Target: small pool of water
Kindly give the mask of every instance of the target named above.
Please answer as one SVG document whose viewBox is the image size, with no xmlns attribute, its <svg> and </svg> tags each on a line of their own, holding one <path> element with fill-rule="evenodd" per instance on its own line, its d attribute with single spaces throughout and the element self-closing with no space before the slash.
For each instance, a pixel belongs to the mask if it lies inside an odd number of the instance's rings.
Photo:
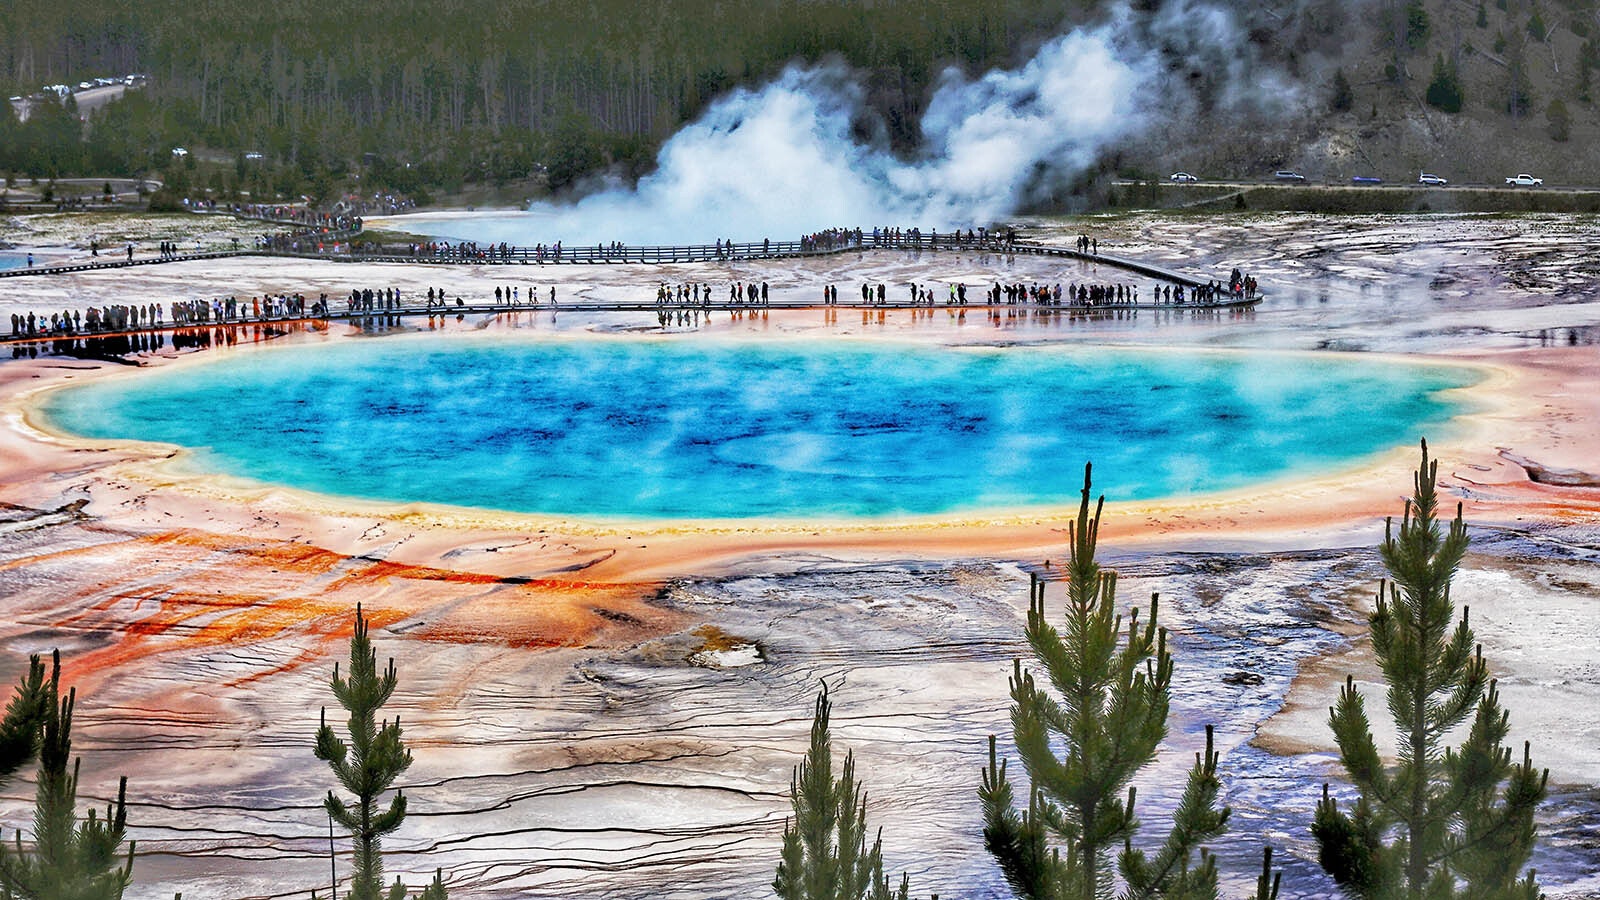
<svg viewBox="0 0 1600 900">
<path fill-rule="evenodd" d="M 59 429 L 91 437 L 165 442 L 193 449 L 197 468 L 339 495 L 575 516 L 699 519 L 916 516 L 1074 504 L 1086 459 L 1095 463 L 1096 487 L 1115 501 L 1190 494 L 1327 469 L 1440 432 L 1459 409 L 1440 393 L 1475 381 L 1469 370 L 1349 357 L 1063 348 L 951 348 L 866 342 L 707 342 L 618 339 L 486 339 L 440 340 L 417 338 L 351 341 L 227 354 L 204 362 L 65 389 L 47 399 L 46 414 Z"/>
</svg>

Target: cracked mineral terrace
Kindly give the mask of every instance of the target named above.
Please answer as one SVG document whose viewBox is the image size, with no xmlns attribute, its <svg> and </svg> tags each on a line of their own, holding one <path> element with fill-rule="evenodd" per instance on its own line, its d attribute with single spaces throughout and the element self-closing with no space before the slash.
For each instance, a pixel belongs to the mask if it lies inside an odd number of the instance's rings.
<svg viewBox="0 0 1600 900">
<path fill-rule="evenodd" d="M 917 890 L 970 898 L 1006 895 L 981 842 L 976 788 L 989 734 L 1008 734 L 1006 680 L 1021 644 L 1027 576 L 1064 557 L 1063 516 L 974 516 L 814 525 L 608 523 L 355 501 L 183 471 L 167 448 L 82 441 L 41 431 L 30 411 L 41 389 L 124 374 L 124 367 L 39 357 L 0 363 L 0 516 L 1 676 L 14 677 L 27 653 L 60 647 L 79 697 L 75 748 L 84 755 L 84 800 L 104 799 L 128 774 L 137 896 L 300 897 L 327 885 L 327 828 L 319 803 L 331 779 L 311 755 L 311 737 L 357 601 L 371 613 L 379 653 L 397 657 L 402 682 L 393 702 L 417 758 L 405 781 L 412 815 L 390 842 L 388 869 L 416 885 L 440 865 L 455 897 L 749 897 L 765 891 L 776 862 L 791 767 L 801 758 L 817 681 L 833 684 L 835 741 L 854 750 L 892 871 L 910 870 Z M 1600 453 L 1600 292 L 1593 218 L 1565 216 L 1127 216 L 1030 223 L 1030 236 L 1057 241 L 1090 232 L 1114 252 L 1216 276 L 1236 265 L 1258 276 L 1270 298 L 1250 317 L 1163 315 L 1103 319 L 803 312 L 719 319 L 682 338 L 762 339 L 764 334 L 988 344 L 1036 341 L 1314 352 L 1329 348 L 1476 365 L 1489 371 L 1458 434 L 1432 444 L 1449 494 L 1463 502 L 1476 543 L 1454 592 L 1471 613 L 1520 739 L 1552 774 L 1535 863 L 1550 898 L 1600 897 L 1600 756 L 1600 493 L 1589 476 Z M 1380 573 L 1372 548 L 1409 488 L 1413 446 L 1322 476 L 1204 496 L 1108 505 L 1101 546 L 1130 606 L 1160 591 L 1178 668 L 1171 734 L 1155 767 L 1137 781 L 1148 818 L 1171 801 L 1207 723 L 1216 724 L 1233 830 L 1217 848 L 1234 887 L 1252 878 L 1262 843 L 1279 846 L 1293 897 L 1337 896 L 1317 870 L 1308 826 L 1322 780 L 1337 779 L 1325 709 L 1347 672 L 1374 687 L 1363 622 Z M 0 313 L 78 305 L 378 286 L 484 295 L 513 274 L 502 269 L 231 260 L 10 282 Z M 864 253 L 814 261 L 516 271 L 516 281 L 558 286 L 563 296 L 630 296 L 666 281 L 766 280 L 778 291 L 817 297 L 824 283 L 1093 279 L 1091 267 L 957 254 Z M 558 315 L 449 320 L 438 339 L 481 328 L 624 332 L 655 329 L 643 316 Z M 6 787 L 0 825 L 29 828 L 30 784 Z M 180 366 L 187 355 L 165 351 L 139 361 Z M 343 340 L 340 329 L 283 341 Z"/>
</svg>

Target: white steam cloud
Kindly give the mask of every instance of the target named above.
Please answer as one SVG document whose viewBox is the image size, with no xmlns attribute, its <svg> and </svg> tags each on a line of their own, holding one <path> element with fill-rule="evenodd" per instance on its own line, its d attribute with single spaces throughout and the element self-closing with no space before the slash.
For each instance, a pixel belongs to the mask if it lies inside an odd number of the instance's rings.
<svg viewBox="0 0 1600 900">
<path fill-rule="evenodd" d="M 943 73 L 920 125 L 925 144 L 912 160 L 899 159 L 878 142 L 862 142 L 853 129 L 865 109 L 860 87 L 844 66 L 789 66 L 777 80 L 759 89 L 739 89 L 714 102 L 702 116 L 669 139 L 659 152 L 657 169 L 633 187 L 613 186 L 570 204 L 536 204 L 525 213 L 473 217 L 469 228 L 435 223 L 441 233 L 470 231 L 469 239 L 526 245 L 561 240 L 571 247 L 618 241 L 631 245 L 707 243 L 717 240 L 789 239 L 834 226 L 914 226 L 944 230 L 986 225 L 1013 213 L 1039 185 L 1070 179 L 1092 167 L 1105 149 L 1148 131 L 1152 115 L 1165 119 L 1173 113 L 1172 98 L 1159 98 L 1162 67 L 1150 44 L 1153 32 L 1184 32 L 1195 20 L 1159 21 L 1132 29 L 1125 9 L 1103 26 L 1079 29 L 1050 41 L 1023 67 L 971 79 L 954 68 Z M 1225 28 L 1208 12 L 1205 31 Z"/>
</svg>

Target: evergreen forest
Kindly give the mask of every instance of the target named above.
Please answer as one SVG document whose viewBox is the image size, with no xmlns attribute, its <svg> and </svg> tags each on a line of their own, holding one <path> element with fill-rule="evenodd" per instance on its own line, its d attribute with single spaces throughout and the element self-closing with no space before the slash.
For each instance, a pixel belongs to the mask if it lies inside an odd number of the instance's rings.
<svg viewBox="0 0 1600 900">
<path fill-rule="evenodd" d="M 191 4 L 168 0 L 142 2 L 9 0 L 0 19 L 0 86 L 12 97 L 51 96 L 20 123 L 11 103 L 0 109 L 0 175 L 30 177 L 159 175 L 228 193 L 246 190 L 324 196 L 334 187 L 369 186 L 420 196 L 473 184 L 526 186 L 528 196 L 570 190 L 591 173 L 635 178 L 649 170 L 660 143 L 728 90 L 765 84 L 790 63 L 845 65 L 863 100 L 861 134 L 904 155 L 918 152 L 920 120 L 942 75 L 951 68 L 969 76 L 1023 64 L 1043 43 L 1077 25 L 1115 21 L 1162 72 L 1160 137 L 1110 149 L 1099 167 L 1124 176 L 1163 177 L 1171 166 L 1211 176 L 1247 177 L 1294 163 L 1338 179 L 1351 164 L 1381 171 L 1482 169 L 1475 178 L 1544 167 L 1574 181 L 1590 170 L 1591 138 L 1600 135 L 1592 85 L 1600 60 L 1600 5 L 1593 0 L 1406 0 L 1134 1 L 905 2 L 668 0 L 653 4 L 380 0 L 370 3 Z M 149 76 L 123 99 L 84 110 L 41 89 L 133 74 Z M 175 162 L 171 150 L 181 145 L 197 153 Z M 215 170 L 193 174 L 197 156 Z"/>
<path fill-rule="evenodd" d="M 1012 63 L 1061 25 L 1062 4 L 1028 0 L 980 5 L 943 0 L 881 3 L 676 0 L 656 4 L 519 2 L 485 3 L 388 0 L 365 4 L 286 2 L 264 5 L 202 5 L 160 0 L 134 6 L 97 0 L 71 5 L 15 0 L 0 21 L 0 82 L 12 95 L 101 75 L 147 74 L 150 83 L 94 120 L 82 147 L 60 140 L 75 115 L 50 115 L 30 142 L 0 132 L 0 169 L 46 176 L 94 172 L 119 176 L 164 167 L 172 145 L 215 147 L 233 153 L 257 152 L 309 174 L 342 174 L 355 161 L 371 162 L 380 181 L 401 189 L 482 179 L 513 179 L 544 171 L 556 190 L 590 171 L 613 165 L 632 173 L 648 163 L 656 145 L 722 91 L 767 80 L 791 60 L 839 59 L 868 74 L 871 105 L 885 116 L 893 142 L 908 146 L 931 82 L 946 64 L 976 70 Z"/>
</svg>

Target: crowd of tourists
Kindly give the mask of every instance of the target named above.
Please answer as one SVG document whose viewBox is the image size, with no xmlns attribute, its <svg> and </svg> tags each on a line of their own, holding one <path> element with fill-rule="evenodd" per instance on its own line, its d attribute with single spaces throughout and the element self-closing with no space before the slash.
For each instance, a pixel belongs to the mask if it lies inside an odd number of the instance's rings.
<svg viewBox="0 0 1600 900">
<path fill-rule="evenodd" d="M 1026 305 L 1091 307 L 1132 306 L 1140 303 L 1141 295 L 1139 286 L 1119 283 L 996 283 L 984 288 L 982 302 L 986 305 Z M 908 296 L 893 305 L 933 307 L 942 301 L 945 306 L 967 306 L 970 302 L 967 284 L 960 282 L 942 284 L 909 283 L 906 288 Z M 662 308 L 709 308 L 714 304 L 711 285 L 689 282 L 675 285 L 660 283 L 656 292 L 655 305 Z M 1178 284 L 1154 286 L 1154 302 L 1159 304 L 1214 303 L 1228 299 L 1220 282 L 1188 288 Z M 733 282 L 729 287 L 725 306 L 770 306 L 769 284 Z M 889 287 L 886 283 L 863 282 L 860 287 L 860 305 L 887 306 L 891 304 Z M 1237 277 L 1231 290 L 1241 296 L 1253 296 L 1254 281 Z M 838 305 L 838 287 L 830 284 L 823 287 L 822 305 Z"/>
<path fill-rule="evenodd" d="M 1139 297 L 1138 286 L 1115 283 L 1068 283 L 1065 288 L 1059 283 L 1054 285 L 1018 284 L 995 285 L 991 293 L 991 303 L 997 305 L 1010 305 L 1032 304 L 1050 306 L 1099 307 L 1106 306 L 1127 306 L 1137 304 Z"/>
<path fill-rule="evenodd" d="M 495 306 L 524 307 L 535 307 L 540 305 L 541 291 L 536 285 L 528 284 L 525 291 L 518 285 L 497 286 L 493 293 Z M 556 306 L 556 287 L 552 285 L 548 289 L 547 300 L 549 305 Z M 441 301 L 444 295 L 441 289 L 438 296 Z"/>
<path fill-rule="evenodd" d="M 1133 306 L 1141 302 L 1141 288 L 1137 285 L 1118 283 L 996 283 L 984 288 L 982 302 L 986 305 L 1026 305 L 1092 307 Z M 1153 303 L 1173 305 L 1221 303 L 1255 298 L 1256 280 L 1235 270 L 1228 284 L 1215 282 L 1187 287 L 1181 284 L 1157 284 L 1152 288 Z M 941 285 L 912 282 L 905 287 L 909 294 L 897 305 L 931 307 L 941 302 L 947 306 L 968 306 L 970 302 L 967 283 L 952 282 Z M 657 295 L 658 304 L 699 305 L 702 295 L 709 306 L 709 287 L 702 293 L 696 285 L 680 285 L 676 289 L 663 285 Z M 891 304 L 889 284 L 864 281 L 860 286 L 860 304 L 868 306 L 887 306 Z M 838 305 L 838 288 L 832 284 L 823 287 L 822 305 Z M 737 284 L 731 288 L 730 303 L 737 305 L 743 298 Z M 760 303 L 767 303 L 767 285 L 761 284 Z"/>
<path fill-rule="evenodd" d="M 1015 244 L 1015 232 L 1011 230 L 991 233 L 986 229 L 967 229 L 964 234 L 960 228 L 941 236 L 935 228 L 925 233 L 921 228 L 874 228 L 870 234 L 870 247 L 913 248 L 961 247 L 966 246 L 1000 249 Z"/>
<path fill-rule="evenodd" d="M 673 285 L 659 283 L 655 301 L 658 323 L 664 327 L 671 325 L 699 325 L 703 317 L 708 323 L 714 301 L 712 285 L 696 282 Z M 727 301 L 715 305 L 738 314 L 744 311 L 770 307 L 770 285 L 766 282 L 736 282 L 729 283 Z"/>
<path fill-rule="evenodd" d="M 74 310 L 66 309 L 46 315 L 32 312 L 11 314 L 11 334 L 15 336 L 42 337 L 112 332 L 152 327 L 162 322 L 162 311 L 158 303 L 137 306 L 113 305 Z"/>
<path fill-rule="evenodd" d="M 311 301 L 302 294 L 279 293 L 243 298 L 231 297 L 173 301 L 164 308 L 161 304 L 91 306 L 79 309 L 67 309 L 47 314 L 30 312 L 10 314 L 11 337 L 68 337 L 143 330 L 163 327 L 254 322 L 324 316 L 328 308 L 326 293 Z"/>
<path fill-rule="evenodd" d="M 308 301 L 305 295 L 297 294 L 269 294 L 244 300 L 233 296 L 208 300 L 177 301 L 172 304 L 172 320 L 176 325 L 227 323 L 318 317 L 325 315 L 328 308 L 327 294 L 320 294 L 317 300 Z"/>
<path fill-rule="evenodd" d="M 73 336 L 177 326 L 256 322 L 330 315 L 328 296 L 323 294 L 313 301 L 301 294 L 280 293 L 244 298 L 229 297 L 173 301 L 164 309 L 160 304 L 103 306 L 47 313 L 11 313 L 11 337 Z M 983 288 L 982 303 L 988 306 L 1061 306 L 1083 308 L 1135 307 L 1142 303 L 1141 287 L 1122 283 L 1055 283 L 995 282 Z M 659 321 L 664 325 L 698 309 L 770 307 L 772 290 L 769 282 L 729 282 L 725 300 L 719 300 L 716 289 L 706 282 L 659 283 L 654 297 Z M 1209 305 L 1255 299 L 1259 288 L 1255 278 L 1234 268 L 1227 282 L 1214 281 L 1196 285 L 1160 282 L 1152 287 L 1145 305 Z M 970 286 L 961 282 L 935 283 L 908 283 L 906 299 L 893 305 L 968 307 Z M 346 300 L 346 314 L 408 312 L 398 287 L 352 289 Z M 537 285 L 495 285 L 492 296 L 494 307 L 556 307 L 556 286 L 550 285 L 546 296 Z M 860 284 L 860 305 L 882 307 L 890 306 L 890 286 L 880 281 Z M 468 306 L 460 296 L 450 297 L 443 288 L 428 287 L 423 308 L 428 312 Z M 830 283 L 822 287 L 822 305 L 839 305 L 839 287 Z M 175 247 L 163 241 L 162 253 L 176 252 Z"/>
<path fill-rule="evenodd" d="M 657 306 L 694 306 L 709 307 L 713 301 L 712 287 L 708 284 L 694 282 L 672 285 L 663 282 L 657 286 L 656 301 Z M 765 282 L 731 282 L 728 287 L 727 306 L 769 306 L 769 284 Z"/>
<path fill-rule="evenodd" d="M 836 228 L 805 234 L 796 242 L 774 242 L 771 238 L 741 243 L 719 237 L 708 247 L 637 247 L 617 240 L 573 248 L 559 241 L 519 247 L 505 242 L 494 243 L 434 241 L 389 245 L 368 244 L 355 246 L 353 253 L 459 262 L 556 264 L 566 262 L 593 263 L 616 262 L 666 262 L 705 259 L 723 260 L 766 257 L 778 253 L 831 251 L 855 248 L 967 248 L 1003 250 L 1015 244 L 1014 231 L 991 232 L 986 229 L 958 230 L 941 235 L 935 230 L 879 227 L 867 232 L 860 228 Z"/>
<path fill-rule="evenodd" d="M 400 256 L 424 260 L 437 260 L 459 262 L 506 262 L 514 258 L 521 259 L 530 255 L 527 251 L 504 242 L 496 244 L 481 244 L 477 242 L 462 241 L 454 244 L 446 241 L 430 241 L 391 246 L 367 244 L 360 247 L 357 252 L 369 255 Z M 541 245 L 533 255 L 540 261 L 544 260 L 547 249 Z"/>
<path fill-rule="evenodd" d="M 997 283 L 984 289 L 982 302 L 986 305 L 1062 305 L 1088 307 L 1136 305 L 1140 300 L 1140 288 L 1135 285 L 1112 283 Z M 714 301 L 712 286 L 698 282 L 672 284 L 661 282 L 655 294 L 655 306 L 665 309 L 712 308 Z M 968 285 L 959 281 L 941 285 L 909 283 L 904 301 L 894 305 L 931 307 L 939 304 L 942 293 L 945 306 L 969 306 Z M 1222 298 L 1221 285 L 1193 287 L 1186 293 L 1182 285 L 1155 287 L 1157 303 L 1215 302 Z M 765 282 L 755 283 L 731 282 L 726 300 L 716 306 L 770 306 L 770 285 Z M 860 287 L 861 306 L 890 306 L 890 288 L 886 283 L 863 282 Z M 832 284 L 822 287 L 822 305 L 838 305 L 838 287 Z M 509 288 L 506 296 L 512 305 L 518 305 Z M 496 288 L 496 303 L 501 302 L 501 290 Z"/>
<path fill-rule="evenodd" d="M 413 199 L 386 193 L 375 193 L 369 197 L 347 194 L 333 205 L 333 212 L 354 216 L 381 215 L 392 215 L 409 211 L 415 209 L 416 203 Z"/>
<path fill-rule="evenodd" d="M 348 248 L 341 240 L 361 231 L 363 224 L 360 215 L 347 211 L 321 211 L 297 205 L 221 202 L 208 198 L 186 198 L 183 202 L 190 211 L 204 213 L 221 213 L 235 217 L 262 220 L 291 226 L 288 230 L 256 237 L 254 244 L 257 249 L 284 252 L 325 252 Z"/>
<path fill-rule="evenodd" d="M 360 216 L 356 213 L 344 211 L 321 211 L 298 205 L 282 204 L 229 203 L 207 198 L 186 198 L 183 202 L 186 207 L 194 212 L 223 213 L 236 217 L 298 225 L 306 228 L 344 231 L 359 228 Z"/>
<path fill-rule="evenodd" d="M 361 219 L 357 217 L 350 218 L 338 217 L 331 225 L 299 228 L 257 237 L 255 243 L 257 249 L 291 253 L 330 252 L 348 251 L 350 245 L 344 240 L 361 229 Z"/>
<path fill-rule="evenodd" d="M 1118 284 L 1080 284 L 996 283 L 984 289 L 983 304 L 988 305 L 1019 305 L 1023 304 L 1093 306 L 1106 305 L 1130 305 L 1137 302 L 1138 292 L 1137 287 Z M 940 301 L 935 285 L 911 283 L 905 305 L 932 307 Z M 887 284 L 862 283 L 861 288 L 861 301 L 863 305 L 884 306 L 889 304 Z M 969 306 L 968 284 L 952 281 L 942 286 L 945 306 Z M 837 305 L 837 291 L 831 287 L 824 290 L 824 304 Z"/>
<path fill-rule="evenodd" d="M 347 313 L 367 312 L 385 312 L 399 309 L 401 305 L 401 291 L 397 288 L 390 287 L 377 289 L 368 288 L 362 289 L 352 289 L 346 300 Z M 432 289 L 428 291 L 431 298 Z"/>
<path fill-rule="evenodd" d="M 570 248 L 559 242 L 537 244 L 531 247 L 520 247 L 504 242 L 495 243 L 428 241 L 400 245 L 360 244 L 353 251 L 359 255 L 401 257 L 422 260 L 462 262 L 554 264 L 564 262 L 620 262 L 628 260 L 631 248 L 621 242 L 598 243 L 590 247 Z"/>
<path fill-rule="evenodd" d="M 862 241 L 862 232 L 861 228 L 851 229 L 836 228 L 805 235 L 801 238 L 801 250 L 805 252 L 826 251 L 859 247 Z"/>
<path fill-rule="evenodd" d="M 825 251 L 855 248 L 955 248 L 1004 249 L 1015 244 L 1015 231 L 991 232 L 985 228 L 956 229 L 941 236 L 935 228 L 926 232 L 919 228 L 875 227 L 869 232 L 856 228 L 831 229 L 803 236 L 800 243 L 802 251 Z"/>
<path fill-rule="evenodd" d="M 671 285 L 663 282 L 658 285 L 655 301 L 657 307 L 677 306 L 682 307 L 699 307 L 710 304 L 712 293 L 710 285 L 696 282 Z"/>
</svg>

